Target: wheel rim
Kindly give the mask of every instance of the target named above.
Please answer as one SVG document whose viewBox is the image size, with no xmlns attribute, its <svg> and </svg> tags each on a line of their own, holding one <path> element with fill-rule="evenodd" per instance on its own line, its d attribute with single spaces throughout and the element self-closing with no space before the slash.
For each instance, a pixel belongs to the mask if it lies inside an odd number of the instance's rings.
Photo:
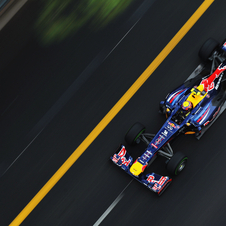
<svg viewBox="0 0 226 226">
<path fill-rule="evenodd" d="M 187 157 L 183 159 L 178 166 L 175 172 L 175 175 L 179 174 L 185 167 L 186 165 Z"/>
<path fill-rule="evenodd" d="M 136 141 L 145 130 L 144 128 L 136 137 L 134 140 L 135 143 Z"/>
<path fill-rule="evenodd" d="M 184 162 L 179 165 L 181 166 L 179 166 L 177 171 L 179 172 L 183 170 L 185 166 L 185 162 Z"/>
</svg>

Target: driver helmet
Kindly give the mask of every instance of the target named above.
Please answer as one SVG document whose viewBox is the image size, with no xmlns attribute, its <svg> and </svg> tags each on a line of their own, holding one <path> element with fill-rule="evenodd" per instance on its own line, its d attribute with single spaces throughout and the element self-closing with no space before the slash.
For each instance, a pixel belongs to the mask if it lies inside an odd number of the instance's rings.
<svg viewBox="0 0 226 226">
<path fill-rule="evenodd" d="M 192 105 L 191 101 L 186 100 L 186 101 L 183 102 L 182 106 L 181 106 L 184 111 L 187 112 L 191 110 L 192 110 L 193 105 Z"/>
</svg>

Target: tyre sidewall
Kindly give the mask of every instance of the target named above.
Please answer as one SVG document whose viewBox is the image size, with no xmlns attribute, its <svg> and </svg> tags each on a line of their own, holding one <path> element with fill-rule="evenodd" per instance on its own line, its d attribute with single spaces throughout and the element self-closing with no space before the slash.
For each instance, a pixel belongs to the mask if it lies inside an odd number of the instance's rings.
<svg viewBox="0 0 226 226">
<path fill-rule="evenodd" d="M 204 62 L 208 61 L 209 58 L 213 53 L 219 46 L 219 42 L 214 39 L 210 38 L 202 45 L 202 46 L 199 51 L 199 56 Z"/>
<path fill-rule="evenodd" d="M 138 122 L 134 124 L 128 131 L 125 136 L 125 138 L 126 142 L 130 145 L 135 145 L 137 140 L 140 136 L 145 130 L 145 126 L 142 124 Z"/>
<path fill-rule="evenodd" d="M 175 175 L 179 175 L 183 170 L 186 165 L 188 159 L 187 156 L 186 156 L 180 152 L 178 152 L 173 155 L 173 156 L 169 161 L 167 165 L 167 169 L 171 174 Z"/>
</svg>

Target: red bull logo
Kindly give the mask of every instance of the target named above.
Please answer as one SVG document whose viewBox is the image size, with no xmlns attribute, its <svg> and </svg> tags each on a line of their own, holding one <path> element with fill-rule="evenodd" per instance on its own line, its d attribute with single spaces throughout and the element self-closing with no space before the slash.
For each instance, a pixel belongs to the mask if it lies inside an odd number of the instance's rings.
<svg viewBox="0 0 226 226">
<path fill-rule="evenodd" d="M 171 127 L 176 128 L 176 126 L 174 125 L 175 124 L 170 122 L 168 123 Z"/>
</svg>

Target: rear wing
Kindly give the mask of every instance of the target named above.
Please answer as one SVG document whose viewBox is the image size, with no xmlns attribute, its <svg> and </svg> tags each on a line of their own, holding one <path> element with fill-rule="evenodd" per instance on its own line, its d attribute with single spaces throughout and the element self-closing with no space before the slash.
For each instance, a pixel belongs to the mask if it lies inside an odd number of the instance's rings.
<svg viewBox="0 0 226 226">
<path fill-rule="evenodd" d="M 144 175 L 143 173 L 139 176 L 137 177 L 130 173 L 130 170 L 129 170 L 133 163 L 133 159 L 127 151 L 124 145 L 120 145 L 118 149 L 116 151 L 114 155 L 109 158 L 112 160 L 113 164 L 114 163 L 122 169 L 128 174 L 141 183 L 147 187 L 147 188 L 156 193 L 160 196 L 163 192 L 169 185 L 172 181 L 172 179 L 170 177 L 166 176 L 162 176 L 155 173 L 154 172 L 150 174 Z"/>
</svg>

